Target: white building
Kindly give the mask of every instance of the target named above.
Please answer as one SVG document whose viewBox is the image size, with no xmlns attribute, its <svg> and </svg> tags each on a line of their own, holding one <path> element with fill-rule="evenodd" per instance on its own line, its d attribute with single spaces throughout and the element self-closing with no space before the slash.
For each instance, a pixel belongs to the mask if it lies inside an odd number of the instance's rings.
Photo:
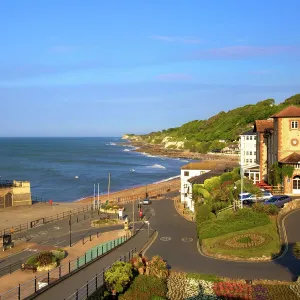
<svg viewBox="0 0 300 300">
<path fill-rule="evenodd" d="M 240 164 L 244 166 L 247 165 L 251 165 L 256 163 L 256 133 L 253 132 L 253 129 L 250 130 L 240 135 Z"/>
<path fill-rule="evenodd" d="M 245 176 L 252 180 L 254 184 L 259 182 L 260 181 L 259 170 L 259 166 L 256 161 L 257 141 L 257 136 L 255 132 L 254 133 L 252 129 L 240 135 L 240 164 L 242 171 L 244 175 Z"/>
<path fill-rule="evenodd" d="M 224 162 L 220 161 L 204 161 L 202 162 L 192 162 L 182 167 L 181 168 L 181 202 L 186 204 L 187 207 L 193 211 L 194 211 L 194 208 L 192 199 L 192 195 L 193 181 L 189 181 L 191 178 L 196 177 L 205 173 L 209 172 L 213 170 L 224 170 L 231 164 L 225 161 Z"/>
</svg>

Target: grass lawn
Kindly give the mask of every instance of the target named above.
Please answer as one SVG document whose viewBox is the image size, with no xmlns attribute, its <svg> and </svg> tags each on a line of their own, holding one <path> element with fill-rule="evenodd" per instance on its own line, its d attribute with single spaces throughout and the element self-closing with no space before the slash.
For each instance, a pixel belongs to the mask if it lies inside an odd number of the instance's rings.
<svg viewBox="0 0 300 300">
<path fill-rule="evenodd" d="M 231 233 L 212 238 L 204 239 L 202 241 L 203 248 L 210 254 L 220 254 L 229 257 L 250 258 L 266 256 L 271 256 L 278 253 L 281 249 L 281 245 L 278 233 L 275 219 L 271 218 L 271 223 L 261 226 L 255 227 L 251 229 L 244 230 Z M 245 248 L 234 248 L 226 246 L 224 243 L 230 239 L 245 233 L 253 233 L 267 237 L 266 242 L 258 246 L 249 247 Z"/>
</svg>

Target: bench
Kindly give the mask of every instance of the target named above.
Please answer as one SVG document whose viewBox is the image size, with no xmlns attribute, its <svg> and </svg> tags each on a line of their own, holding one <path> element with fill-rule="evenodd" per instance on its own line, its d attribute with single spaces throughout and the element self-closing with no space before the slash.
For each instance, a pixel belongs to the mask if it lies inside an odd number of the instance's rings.
<svg viewBox="0 0 300 300">
<path fill-rule="evenodd" d="M 37 273 L 37 267 L 29 264 L 22 264 L 21 266 L 21 270 L 23 271 L 28 270 L 32 270 L 34 274 L 36 271 Z"/>
</svg>

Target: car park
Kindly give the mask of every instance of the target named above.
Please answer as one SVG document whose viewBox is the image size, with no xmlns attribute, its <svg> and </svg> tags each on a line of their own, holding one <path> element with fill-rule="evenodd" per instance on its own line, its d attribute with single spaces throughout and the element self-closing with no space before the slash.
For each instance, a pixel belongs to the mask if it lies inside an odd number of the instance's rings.
<svg viewBox="0 0 300 300">
<path fill-rule="evenodd" d="M 293 200 L 292 199 L 292 198 L 286 195 L 276 195 L 274 196 L 273 196 L 269 199 L 264 202 L 264 204 L 268 205 L 273 204 L 280 208 L 282 208 L 284 205 L 285 204 Z"/>
</svg>

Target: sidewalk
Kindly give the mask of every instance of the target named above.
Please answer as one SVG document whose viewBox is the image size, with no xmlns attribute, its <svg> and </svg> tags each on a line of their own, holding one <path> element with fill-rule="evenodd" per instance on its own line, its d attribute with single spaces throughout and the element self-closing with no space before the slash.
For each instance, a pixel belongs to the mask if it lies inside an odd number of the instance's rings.
<svg viewBox="0 0 300 300">
<path fill-rule="evenodd" d="M 118 230 L 107 232 L 100 234 L 98 239 L 96 235 L 92 236 L 92 241 L 86 240 L 85 244 L 80 243 L 76 243 L 73 247 L 65 247 L 64 250 L 66 250 L 68 254 L 66 258 L 61 261 L 61 265 L 68 265 L 69 260 L 73 260 L 85 254 L 85 252 L 98 245 L 117 238 L 123 236 L 126 232 L 122 229 L 123 230 Z M 0 289 L 0 295 L 11 289 L 15 288 L 19 284 L 21 284 L 35 278 L 35 276 L 40 276 L 44 274 L 47 276 L 47 272 L 41 272 L 33 273 L 30 271 L 23 271 L 19 270 L 9 274 L 5 275 L 0 278 L 1 282 Z M 55 247 L 47 246 L 47 249 L 43 246 L 35 244 L 31 247 L 40 248 L 44 248 L 40 250 L 48 250 L 55 249 Z"/>
<path fill-rule="evenodd" d="M 35 298 L 37 300 L 50 300 L 57 299 L 59 294 L 59 299 L 65 299 L 76 291 L 76 289 L 81 287 L 87 283 L 87 281 L 92 279 L 96 274 L 100 274 L 105 268 L 109 266 L 116 261 L 123 255 L 131 250 L 135 248 L 139 251 L 145 245 L 148 240 L 148 236 L 147 231 L 139 231 L 139 233 L 130 240 L 115 250 L 111 252 L 101 259 L 88 266 L 82 270 L 67 278 L 46 291 Z"/>
<path fill-rule="evenodd" d="M 176 197 L 173 199 L 175 208 L 178 214 L 185 218 L 187 220 L 193 222 L 195 222 L 195 214 L 191 211 L 190 210 L 185 208 L 183 204 L 183 203 L 180 202 L 180 198 L 178 197 Z"/>
<path fill-rule="evenodd" d="M 51 206 L 47 203 L 38 203 L 31 206 L 21 206 L 11 207 L 3 209 L 0 209 L 0 229 L 10 228 L 10 227 L 29 222 L 38 219 L 45 217 L 49 217 L 58 214 L 82 207 L 87 205 L 89 203 L 71 202 L 69 203 L 55 203 Z"/>
</svg>

